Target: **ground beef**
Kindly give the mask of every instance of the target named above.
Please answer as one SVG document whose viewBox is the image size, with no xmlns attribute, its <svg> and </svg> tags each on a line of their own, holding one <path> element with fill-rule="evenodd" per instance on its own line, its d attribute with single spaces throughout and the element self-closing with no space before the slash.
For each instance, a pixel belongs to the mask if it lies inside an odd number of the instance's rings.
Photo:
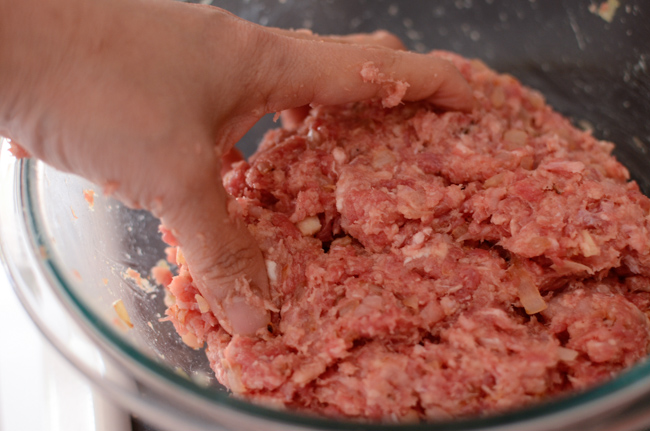
<svg viewBox="0 0 650 431">
<path fill-rule="evenodd" d="M 259 337 L 231 336 L 221 328 L 195 287 L 180 254 L 170 249 L 170 259 L 180 265 L 180 273 L 170 282 L 168 273 L 160 274 L 173 297 L 167 314 L 187 343 L 196 347 L 204 345 L 217 378 L 237 396 L 256 402 L 329 416 L 397 422 L 441 419 L 503 411 L 602 382 L 647 356 L 649 342 L 650 270 L 649 201 L 629 179 L 628 171 L 611 156 L 612 144 L 594 139 L 548 107 L 539 93 L 526 88 L 510 76 L 497 74 L 481 63 L 446 53 L 435 53 L 453 61 L 472 86 L 477 103 L 472 113 L 442 112 L 427 103 L 404 103 L 389 109 L 377 101 L 314 108 L 297 130 L 270 131 L 251 160 L 235 163 L 223 179 L 227 190 L 236 198 L 266 260 L 273 302 L 279 311 L 273 314 L 268 334 Z"/>
</svg>

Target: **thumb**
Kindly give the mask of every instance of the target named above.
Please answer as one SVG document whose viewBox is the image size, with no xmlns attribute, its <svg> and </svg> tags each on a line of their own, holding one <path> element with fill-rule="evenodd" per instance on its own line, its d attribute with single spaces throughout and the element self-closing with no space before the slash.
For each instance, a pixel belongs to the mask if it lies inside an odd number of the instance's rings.
<svg viewBox="0 0 650 431">
<path fill-rule="evenodd" d="M 162 224 L 171 230 L 182 250 L 196 286 L 225 330 L 232 334 L 251 335 L 268 324 L 269 316 L 265 299 L 269 297 L 269 292 L 266 268 L 261 252 L 242 219 L 237 213 L 238 204 L 225 193 L 221 180 L 219 167 L 199 173 L 201 180 L 194 179 L 191 189 L 185 189 L 176 202 L 166 204 L 161 215 Z"/>
</svg>

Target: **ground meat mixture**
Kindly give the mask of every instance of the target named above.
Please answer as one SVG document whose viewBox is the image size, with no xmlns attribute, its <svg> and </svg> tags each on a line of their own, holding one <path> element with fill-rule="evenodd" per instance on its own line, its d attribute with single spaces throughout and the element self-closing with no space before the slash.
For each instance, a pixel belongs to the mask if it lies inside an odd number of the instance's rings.
<svg viewBox="0 0 650 431">
<path fill-rule="evenodd" d="M 198 348 L 207 342 L 207 354 L 218 379 L 239 397 L 273 406 L 312 412 L 332 417 L 397 422 L 443 419 L 502 411 L 596 384 L 646 357 L 650 338 L 650 200 L 642 195 L 625 168 L 610 155 L 613 144 L 595 139 L 549 108 L 539 93 L 524 87 L 511 76 L 497 74 L 479 62 L 446 53 L 434 53 L 453 61 L 473 88 L 477 104 L 471 113 L 443 112 L 426 103 L 404 103 L 388 109 L 375 101 L 332 107 L 315 107 L 297 130 L 270 131 L 250 161 L 236 162 L 224 177 L 225 188 L 236 198 L 266 260 L 275 312 L 266 335 L 258 337 L 231 336 L 220 327 L 196 288 L 178 250 L 170 249 L 170 259 L 181 266 L 173 281 L 165 270 L 159 274 L 173 296 L 167 314 L 187 343 Z"/>
</svg>

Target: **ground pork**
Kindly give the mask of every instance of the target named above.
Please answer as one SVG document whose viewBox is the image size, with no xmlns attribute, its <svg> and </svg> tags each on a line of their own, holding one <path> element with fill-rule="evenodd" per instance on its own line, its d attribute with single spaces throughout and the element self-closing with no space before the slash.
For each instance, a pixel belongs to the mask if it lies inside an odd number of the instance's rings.
<svg viewBox="0 0 650 431">
<path fill-rule="evenodd" d="M 265 336 L 232 336 L 223 330 L 194 285 L 179 249 L 168 249 L 168 258 L 180 268 L 173 280 L 168 269 L 158 269 L 158 277 L 170 292 L 167 314 L 185 341 L 194 348 L 204 346 L 218 380 L 240 397 L 264 404 L 340 418 L 403 422 L 488 414 L 503 411 L 602 382 L 647 356 L 650 332 L 650 248 L 649 201 L 611 154 L 614 145 L 594 138 L 548 107 L 540 93 L 524 87 L 511 76 L 498 74 L 481 63 L 447 53 L 434 53 L 452 61 L 471 84 L 477 104 L 471 113 L 443 112 L 426 103 L 403 103 L 388 109 L 379 100 L 332 107 L 314 107 L 298 129 L 269 131 L 253 158 L 233 164 L 223 178 L 225 187 L 239 203 L 248 226 L 266 258 L 272 301 L 278 309 Z"/>
</svg>

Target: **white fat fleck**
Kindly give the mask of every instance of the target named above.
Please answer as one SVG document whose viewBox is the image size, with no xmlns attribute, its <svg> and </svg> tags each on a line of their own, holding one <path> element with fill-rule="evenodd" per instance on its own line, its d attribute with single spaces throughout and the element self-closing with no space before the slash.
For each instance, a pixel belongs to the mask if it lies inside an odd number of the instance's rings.
<svg viewBox="0 0 650 431">
<path fill-rule="evenodd" d="M 265 262 L 267 271 L 267 274 L 270 282 L 273 283 L 277 281 L 277 263 L 274 261 L 270 260 L 266 260 Z"/>
<path fill-rule="evenodd" d="M 472 150 L 460 142 L 455 145 L 455 149 L 460 153 L 464 155 L 468 154 L 472 154 L 473 152 Z"/>
<path fill-rule="evenodd" d="M 296 223 L 297 227 L 304 236 L 310 236 L 318 232 L 321 228 L 321 224 L 317 216 L 310 216 Z"/>
<path fill-rule="evenodd" d="M 490 219 L 493 224 L 497 225 L 501 225 L 508 221 L 508 219 L 505 215 L 501 214 L 493 214 Z"/>
<path fill-rule="evenodd" d="M 450 315 L 451 314 L 455 311 L 457 303 L 452 299 L 448 297 L 443 297 L 440 301 L 440 305 L 441 305 L 446 315 Z"/>
<path fill-rule="evenodd" d="M 413 244 L 420 244 L 424 242 L 425 238 L 425 236 L 423 232 L 417 232 L 413 237 Z"/>
<path fill-rule="evenodd" d="M 415 259 L 423 257 L 429 257 L 433 256 L 437 257 L 441 259 L 445 258 L 448 252 L 448 245 L 443 242 L 434 244 L 414 250 L 412 249 L 403 249 L 403 252 L 406 257 L 405 262 Z"/>
<path fill-rule="evenodd" d="M 335 147 L 332 151 L 332 155 L 337 163 L 341 164 L 345 163 L 346 159 L 346 154 L 344 150 L 338 147 Z"/>
<path fill-rule="evenodd" d="M 307 139 L 312 142 L 316 143 L 320 143 L 321 141 L 321 135 L 316 129 L 310 128 L 307 134 Z"/>
</svg>

